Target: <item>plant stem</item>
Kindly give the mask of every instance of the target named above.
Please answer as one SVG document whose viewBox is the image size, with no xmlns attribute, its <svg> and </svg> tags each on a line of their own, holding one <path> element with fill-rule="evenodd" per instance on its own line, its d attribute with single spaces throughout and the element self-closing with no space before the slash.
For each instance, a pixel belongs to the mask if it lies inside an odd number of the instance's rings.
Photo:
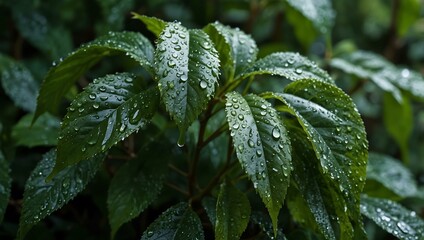
<svg viewBox="0 0 424 240">
<path fill-rule="evenodd" d="M 202 148 L 208 144 L 208 143 L 212 141 L 224 132 L 227 131 L 227 124 L 223 124 L 222 126 L 213 133 L 205 140 L 203 142 L 202 147 L 201 145 Z"/>
</svg>

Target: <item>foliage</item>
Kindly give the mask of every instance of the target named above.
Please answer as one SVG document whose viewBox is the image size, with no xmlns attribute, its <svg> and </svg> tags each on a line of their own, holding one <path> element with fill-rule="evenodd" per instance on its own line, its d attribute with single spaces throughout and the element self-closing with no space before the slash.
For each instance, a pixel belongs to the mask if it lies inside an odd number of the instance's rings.
<svg viewBox="0 0 424 240">
<path fill-rule="evenodd" d="M 424 58 L 422 24 L 419 0 L 392 1 L 390 6 L 380 1 L 291 1 L 230 1 L 221 3 L 193 1 L 126 1 L 23 1 L 0 3 L 1 21 L 10 22 L 10 28 L 0 34 L 0 71 L 2 108 L 0 112 L 0 237 L 21 239 L 73 239 L 78 238 L 109 239 L 390 239 L 389 234 L 400 239 L 424 239 L 424 203 L 422 149 L 424 80 L 420 72 Z"/>
</svg>

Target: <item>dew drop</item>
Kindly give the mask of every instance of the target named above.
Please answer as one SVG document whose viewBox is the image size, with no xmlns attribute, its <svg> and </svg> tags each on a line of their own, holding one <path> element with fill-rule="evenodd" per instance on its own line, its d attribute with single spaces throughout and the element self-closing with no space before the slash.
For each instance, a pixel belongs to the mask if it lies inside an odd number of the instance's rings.
<svg viewBox="0 0 424 240">
<path fill-rule="evenodd" d="M 296 68 L 295 71 L 296 74 L 302 74 L 303 72 L 303 70 L 299 68 Z"/>
<path fill-rule="evenodd" d="M 239 114 L 238 117 L 239 120 L 243 120 L 244 118 L 245 117 L 241 114 Z"/>
<path fill-rule="evenodd" d="M 97 109 L 101 106 L 97 103 L 95 103 L 92 105 L 94 109 Z"/>
<path fill-rule="evenodd" d="M 122 132 L 126 129 L 126 125 L 124 124 L 122 124 L 119 130 L 121 132 Z"/>
<path fill-rule="evenodd" d="M 239 129 L 239 125 L 240 124 L 236 123 L 231 127 L 234 127 L 232 128 L 236 130 Z"/>
<path fill-rule="evenodd" d="M 100 86 L 99 89 L 99 91 L 104 92 L 106 91 L 106 87 L 104 86 Z"/>
<path fill-rule="evenodd" d="M 205 89 L 207 86 L 207 82 L 202 80 L 200 83 L 200 88 Z"/>
<path fill-rule="evenodd" d="M 279 128 L 278 127 L 274 127 L 272 131 L 272 134 L 273 138 L 278 139 L 279 139 L 281 135 L 280 132 Z"/>
<path fill-rule="evenodd" d="M 96 99 L 96 95 L 94 93 L 90 93 L 92 94 L 89 94 L 89 99 L 93 100 Z"/>
<path fill-rule="evenodd" d="M 248 141 L 248 146 L 252 148 L 254 147 L 254 143 L 250 138 Z"/>
</svg>

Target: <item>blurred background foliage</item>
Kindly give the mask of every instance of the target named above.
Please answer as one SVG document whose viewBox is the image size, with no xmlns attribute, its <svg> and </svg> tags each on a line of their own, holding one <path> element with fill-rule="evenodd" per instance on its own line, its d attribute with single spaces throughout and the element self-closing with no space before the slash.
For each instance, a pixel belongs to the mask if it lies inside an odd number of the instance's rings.
<svg viewBox="0 0 424 240">
<path fill-rule="evenodd" d="M 110 31 L 140 31 L 154 42 L 154 37 L 140 21 L 131 18 L 131 12 L 160 18 L 166 21 L 179 21 L 187 27 L 201 28 L 210 22 L 218 21 L 249 33 L 257 42 L 260 48 L 259 57 L 278 51 L 298 52 L 314 60 L 334 77 L 336 84 L 342 88 L 354 99 L 365 122 L 371 151 L 391 156 L 397 163 L 401 159 L 412 174 L 412 178 L 421 189 L 424 184 L 424 101 L 406 97 L 401 105 L 370 81 L 351 75 L 344 74 L 330 66 L 331 59 L 360 49 L 378 54 L 397 66 L 409 68 L 424 74 L 424 8 L 421 0 L 349 0 L 317 1 L 313 4 L 303 4 L 312 1 L 278 0 L 167 0 L 0 0 L 0 76 L 1 80 L 0 95 L 0 149 L 11 168 L 12 183 L 10 200 L 0 230 L 0 239 L 13 238 L 16 233 L 25 181 L 43 153 L 56 144 L 60 117 L 45 114 L 32 128 L 28 128 L 35 106 L 38 89 L 49 68 L 79 46 Z M 107 186 L 110 180 L 106 173 L 100 173 L 87 189 L 74 200 L 31 231 L 31 239 L 75 239 L 79 237 L 86 239 L 103 239 L 108 237 L 107 213 L 104 199 L 107 192 Z M 83 79 L 79 80 L 79 86 L 69 93 L 72 97 L 92 79 L 97 76 L 133 68 L 134 63 L 123 58 L 114 57 L 103 61 Z M 148 212 L 120 230 L 122 239 L 137 239 L 145 221 L 158 213 Z M 424 204 L 420 198 L 401 198 L 404 205 L 424 217 Z M 387 237 L 385 233 L 370 222 L 367 227 L 370 238 L 379 239 Z M 254 86 L 258 89 L 273 89 L 281 87 L 278 81 L 268 81 Z M 377 182 L 369 178 L 368 190 L 381 189 Z M 379 191 L 376 196 L 396 199 L 394 193 Z"/>
</svg>

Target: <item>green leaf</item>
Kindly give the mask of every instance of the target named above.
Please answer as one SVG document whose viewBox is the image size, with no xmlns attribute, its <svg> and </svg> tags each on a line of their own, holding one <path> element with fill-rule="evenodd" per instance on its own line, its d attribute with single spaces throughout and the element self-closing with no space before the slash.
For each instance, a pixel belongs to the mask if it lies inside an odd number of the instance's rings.
<svg viewBox="0 0 424 240">
<path fill-rule="evenodd" d="M 29 70 L 23 65 L 15 61 L 4 55 L 0 54 L 0 77 L 2 86 L 4 91 L 17 106 L 29 112 L 33 112 L 36 107 L 36 100 L 38 92 L 38 84 Z"/>
<path fill-rule="evenodd" d="M 138 62 L 148 70 L 152 72 L 153 53 L 154 49 L 150 42 L 141 34 L 133 32 L 121 32 L 117 33 L 111 32 L 106 35 L 98 38 L 90 43 L 84 45 L 64 59 L 49 71 L 41 87 L 38 98 L 35 119 L 43 113 L 47 111 L 56 114 L 62 98 L 82 75 L 104 57 L 121 54 L 126 55 Z"/>
<path fill-rule="evenodd" d="M 272 222 L 270 218 L 263 212 L 255 211 L 257 212 L 252 212 L 251 219 L 252 222 L 258 225 L 259 225 L 260 229 L 267 235 L 262 238 L 262 239 L 271 240 L 286 240 L 286 238 L 283 233 L 282 228 L 279 228 L 276 236 L 274 236 L 274 232 Z"/>
<path fill-rule="evenodd" d="M 124 25 L 124 21 L 128 14 L 130 10 L 134 8 L 135 0 L 96 0 L 97 4 L 100 6 L 101 10 L 104 20 L 99 23 L 96 27 L 97 32 L 105 33 L 109 31 L 119 31 L 123 29 Z"/>
<path fill-rule="evenodd" d="M 213 227 L 215 228 L 216 220 L 217 216 L 216 215 L 216 207 L 217 199 L 210 197 L 204 197 L 201 202 L 203 207 L 204 208 L 209 219 Z"/>
<path fill-rule="evenodd" d="M 424 222 L 416 213 L 405 208 L 397 203 L 390 200 L 376 198 L 372 198 L 365 195 L 361 196 L 361 213 L 367 217 L 375 222 L 376 224 L 389 233 L 400 239 L 413 240 L 420 239 L 424 239 Z"/>
<path fill-rule="evenodd" d="M 132 12 L 133 18 L 134 19 L 138 19 L 142 21 L 146 26 L 148 30 L 152 32 L 157 37 L 158 37 L 166 26 L 167 24 L 166 22 L 160 19 L 154 17 L 150 17 L 142 15 Z"/>
<path fill-rule="evenodd" d="M 393 138 L 397 143 L 400 148 L 402 156 L 402 160 L 406 163 L 410 162 L 409 161 L 409 146 L 408 142 L 412 132 L 414 123 L 413 122 L 413 116 L 412 107 L 410 101 L 408 97 L 404 95 L 401 102 L 396 101 L 391 95 L 385 94 L 384 97 L 383 118 L 385 127 L 388 132 Z"/>
<path fill-rule="evenodd" d="M 46 183 L 46 176 L 52 171 L 56 158 L 56 150 L 51 150 L 43 156 L 43 158 L 32 172 L 26 183 L 17 239 L 23 239 L 26 234 L 33 226 L 56 210 L 60 209 L 64 205 L 76 196 L 80 192 L 84 189 L 87 184 L 94 176 L 103 160 L 105 155 L 101 154 L 87 161 L 83 161 L 76 165 L 70 166 L 57 174 L 57 175 Z"/>
<path fill-rule="evenodd" d="M 240 76 L 244 78 L 261 74 L 265 74 L 278 75 L 286 78 L 293 81 L 304 79 L 314 79 L 330 83 L 335 83 L 328 73 L 317 66 L 317 64 L 311 61 L 297 53 L 284 52 L 277 52 L 269 55 L 261 59 L 256 62 L 250 67 L 246 69 Z"/>
<path fill-rule="evenodd" d="M 199 218 L 193 210 L 185 203 L 180 203 L 171 207 L 159 216 L 147 229 L 143 234 L 141 240 L 167 239 L 171 240 L 204 239 L 204 235 L 201 223 Z"/>
<path fill-rule="evenodd" d="M 412 174 L 409 169 L 404 166 L 397 160 L 389 156 L 375 153 L 369 153 L 369 159 L 367 169 L 367 184 L 365 188 L 367 194 L 371 196 L 378 196 L 382 190 L 381 185 L 385 188 L 391 191 L 397 195 L 403 198 L 410 197 L 414 197 L 418 195 L 417 184 Z M 367 189 L 369 179 L 380 183 L 375 189 Z M 387 198 L 390 196 L 381 196 Z"/>
<path fill-rule="evenodd" d="M 289 183 L 291 168 L 291 158 L 290 143 L 285 129 L 278 117 L 276 110 L 267 102 L 263 99 L 255 95 L 248 95 L 244 97 L 234 91 L 226 94 L 227 99 L 226 106 L 227 119 L 230 128 L 234 146 L 240 163 L 243 168 L 252 182 L 254 187 L 259 194 L 268 210 L 272 220 L 274 229 L 276 232 L 278 215 L 283 203 Z"/>
<path fill-rule="evenodd" d="M 220 191 L 218 197 L 216 208 L 216 218 L 215 239 L 221 240 L 222 239 L 240 239 L 241 235 L 245 230 L 249 221 L 250 213 L 251 213 L 249 200 L 245 194 L 240 191 L 230 183 L 222 183 Z"/>
<path fill-rule="evenodd" d="M 335 15 L 332 8 L 331 1 L 329 0 L 285 0 L 288 4 L 299 12 L 314 25 L 317 30 L 322 33 L 329 33 L 331 29 L 334 24 Z"/>
<path fill-rule="evenodd" d="M 316 158 L 318 159 L 320 172 L 326 176 L 326 180 L 331 182 L 339 195 L 343 196 L 347 204 L 345 207 L 349 212 L 349 216 L 353 219 L 358 219 L 359 213 L 359 198 L 364 185 L 366 173 L 366 167 L 368 156 L 366 134 L 363 122 L 351 98 L 336 86 L 321 81 L 311 80 L 300 80 L 287 85 L 283 93 L 268 93 L 263 96 L 267 98 L 274 98 L 282 102 L 284 106 L 277 108 L 282 111 L 286 111 L 294 115 L 306 133 L 309 141 L 312 145 Z"/>
<path fill-rule="evenodd" d="M 354 52 L 343 56 L 339 58 L 336 58 L 331 61 L 331 66 L 332 66 L 343 71 L 357 76 L 361 78 L 365 78 L 369 79 L 382 89 L 387 92 L 391 93 L 398 102 L 402 102 L 402 96 L 399 89 L 403 90 L 418 99 L 424 102 L 424 78 L 417 72 L 404 68 L 397 67 L 380 56 L 370 52 L 360 51 L 356 51 Z"/>
<path fill-rule="evenodd" d="M 10 176 L 10 170 L 8 161 L 5 158 L 2 152 L 0 150 L 0 224 L 3 220 L 3 218 L 6 211 L 7 206 L 8 206 L 11 189 L 11 184 L 12 180 Z"/>
<path fill-rule="evenodd" d="M 121 225 L 136 217 L 150 205 L 158 196 L 162 189 L 166 174 L 168 160 L 170 156 L 164 151 L 164 144 L 151 144 L 139 154 L 139 158 L 131 160 L 118 170 L 111 182 L 109 189 L 107 201 L 109 213 L 109 221 L 112 229 L 111 233 L 112 239 Z"/>
<path fill-rule="evenodd" d="M 79 94 L 71 104 L 63 121 L 59 137 L 57 159 L 55 167 L 52 176 L 67 166 L 89 158 L 108 149 L 117 143 L 142 127 L 152 118 L 157 109 L 159 102 L 159 96 L 157 88 L 151 88 L 147 90 L 142 90 L 141 86 L 141 79 L 136 79 L 133 75 L 126 73 L 120 73 L 96 79 L 85 88 L 83 92 Z"/>
<path fill-rule="evenodd" d="M 414 23 L 419 19 L 420 15 L 420 11 L 421 5 L 419 0 L 402 0 L 404 1 L 399 1 L 399 7 L 395 10 L 398 11 L 396 21 L 397 19 L 397 29 L 396 29 L 399 36 L 402 37 L 406 35 L 413 24 Z"/>
<path fill-rule="evenodd" d="M 163 31 L 158 40 L 157 48 L 155 53 L 156 71 L 156 75 L 159 81 L 159 89 L 167 110 L 176 123 L 180 131 L 179 145 L 184 144 L 184 135 L 186 130 L 207 105 L 210 98 L 213 97 L 219 74 L 219 63 L 218 54 L 207 34 L 200 30 L 188 30 L 179 23 L 168 23 L 167 27 Z"/>
<path fill-rule="evenodd" d="M 239 74 L 242 70 L 250 65 L 255 61 L 258 50 L 257 46 L 255 42 L 250 35 L 248 35 L 237 28 L 236 29 L 223 25 L 219 22 L 215 22 L 207 25 L 203 30 L 208 33 L 219 53 L 219 56 L 226 74 L 227 79 L 232 79 Z"/>
<path fill-rule="evenodd" d="M 32 120 L 35 114 L 28 114 L 21 118 L 17 124 L 13 127 L 12 132 L 12 137 L 16 142 L 17 145 L 29 147 L 42 146 L 53 146 L 57 144 L 57 139 L 59 134 L 60 126 L 60 119 L 54 116 L 47 113 L 42 114 L 33 125 Z"/>
</svg>

